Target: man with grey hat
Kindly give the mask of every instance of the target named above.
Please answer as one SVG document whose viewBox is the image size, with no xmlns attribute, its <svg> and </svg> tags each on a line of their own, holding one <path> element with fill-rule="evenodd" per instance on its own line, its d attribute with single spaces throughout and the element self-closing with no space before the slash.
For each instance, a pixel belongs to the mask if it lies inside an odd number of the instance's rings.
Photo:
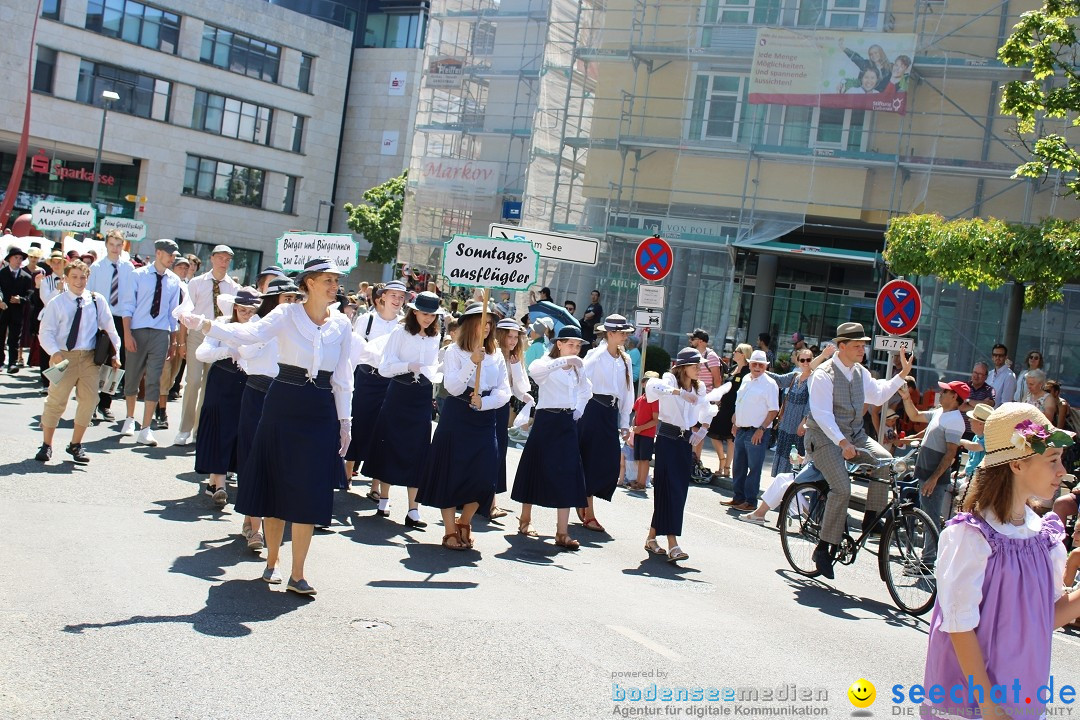
<svg viewBox="0 0 1080 720">
<path fill-rule="evenodd" d="M 853 460 L 859 455 L 878 461 L 890 458 L 890 453 L 868 437 L 864 429 L 863 414 L 864 405 L 881 406 L 902 386 L 911 370 L 911 357 L 902 353 L 900 372 L 888 381 L 874 379 L 862 364 L 866 344 L 870 339 L 859 322 L 846 322 L 839 326 L 834 341 L 838 347 L 834 356 L 820 365 L 810 378 L 809 411 L 806 422 L 805 446 L 810 459 L 827 480 L 830 490 L 826 503 L 819 542 L 813 556 L 818 571 L 829 580 L 833 578 L 833 553 L 846 530 L 850 483 L 846 462 Z M 887 503 L 887 487 L 880 483 L 870 483 L 866 505 L 867 517 L 880 512 Z"/>
<path fill-rule="evenodd" d="M 196 359 L 196 351 L 205 338 L 199 330 L 189 330 L 181 325 L 179 339 L 180 354 L 186 358 L 187 368 L 179 432 L 173 443 L 177 445 L 185 445 L 192 441 L 192 437 L 197 428 L 198 420 L 202 405 L 202 396 L 208 365 Z M 192 279 L 188 284 L 188 290 L 195 313 L 209 319 L 220 317 L 223 313 L 216 302 L 220 295 L 236 295 L 241 287 L 227 274 L 234 255 L 233 249 L 221 243 L 213 248 L 210 258 L 210 268 L 207 272 Z"/>
<path fill-rule="evenodd" d="M 138 269 L 131 273 L 131 282 L 122 294 L 120 303 L 123 326 L 123 340 L 128 354 L 125 381 L 125 395 L 127 414 L 121 430 L 123 436 L 135 435 L 135 407 L 141 381 L 145 378 L 143 419 L 137 442 L 152 446 L 157 444 L 150 426 L 158 402 L 160 379 L 165 362 L 179 349 L 176 340 L 178 323 L 172 312 L 182 301 L 182 284 L 171 268 L 179 251 L 175 242 L 169 238 L 155 241 L 155 261 Z"/>
</svg>

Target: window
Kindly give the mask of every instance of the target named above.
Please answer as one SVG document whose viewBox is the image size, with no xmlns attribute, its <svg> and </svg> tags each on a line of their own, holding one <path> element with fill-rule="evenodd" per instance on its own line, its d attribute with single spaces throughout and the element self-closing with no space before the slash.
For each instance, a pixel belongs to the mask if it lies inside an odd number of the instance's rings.
<svg viewBox="0 0 1080 720">
<path fill-rule="evenodd" d="M 747 99 L 749 82 L 747 77 L 718 74 L 701 74 L 697 76 L 691 111 L 689 138 L 693 140 L 716 140 L 749 142 L 752 136 L 760 139 L 763 123 L 759 122 L 764 112 L 764 106 L 748 104 Z"/>
<path fill-rule="evenodd" d="M 172 54 L 176 54 L 178 46 L 180 22 L 179 15 L 131 0 L 88 0 L 85 28 L 113 38 Z"/>
<path fill-rule="evenodd" d="M 292 151 L 298 153 L 302 152 L 305 117 L 298 115 L 294 115 L 293 119 L 292 134 Z"/>
<path fill-rule="evenodd" d="M 850 29 L 877 29 L 880 22 L 880 0 L 801 0 L 798 13 L 798 24 L 804 26 Z"/>
<path fill-rule="evenodd" d="M 76 101 L 101 106 L 101 92 L 111 90 L 119 93 L 120 99 L 110 104 L 110 109 L 140 117 L 163 121 L 168 120 L 172 86 L 170 82 L 113 66 L 82 60 L 80 69 Z"/>
<path fill-rule="evenodd" d="M 494 53 L 496 27 L 493 22 L 480 20 L 472 28 L 472 40 L 471 42 L 473 55 L 490 55 Z"/>
<path fill-rule="evenodd" d="M 297 186 L 298 178 L 294 176 L 286 176 L 286 183 L 281 208 L 281 212 L 289 214 L 294 214 L 295 198 Z M 321 229 L 316 228 L 317 232 Z"/>
<path fill-rule="evenodd" d="M 195 97 L 192 128 L 265 145 L 270 144 L 272 109 L 233 98 L 197 90 Z"/>
<path fill-rule="evenodd" d="M 424 34 L 424 15 L 369 13 L 367 17 L 362 46 L 369 48 L 423 48 Z"/>
<path fill-rule="evenodd" d="M 38 47 L 33 82 L 33 91 L 52 94 L 54 85 L 54 78 L 57 59 L 57 54 L 55 50 L 39 46 Z"/>
<path fill-rule="evenodd" d="M 706 25 L 717 24 L 738 24 L 777 25 L 780 21 L 781 0 L 707 0 L 705 11 L 705 21 Z"/>
<path fill-rule="evenodd" d="M 41 17 L 48 19 L 56 20 L 60 20 L 60 0 L 43 0 Z"/>
<path fill-rule="evenodd" d="M 250 207 L 261 208 L 265 174 L 263 170 L 211 159 L 188 155 L 183 190 L 183 194 Z"/>
<path fill-rule="evenodd" d="M 297 85 L 298 89 L 304 92 L 310 92 L 311 83 L 312 69 L 314 58 L 306 54 L 302 54 Z"/>
<path fill-rule="evenodd" d="M 239 33 L 234 33 L 208 24 L 204 26 L 200 61 L 234 72 L 273 83 L 277 83 L 280 60 L 280 47 Z"/>
<path fill-rule="evenodd" d="M 867 112 L 862 110 L 848 110 L 836 108 L 818 108 L 789 106 L 784 108 L 783 122 L 782 145 L 788 146 L 846 150 L 851 151 L 864 151 L 867 134 L 864 127 Z"/>
</svg>

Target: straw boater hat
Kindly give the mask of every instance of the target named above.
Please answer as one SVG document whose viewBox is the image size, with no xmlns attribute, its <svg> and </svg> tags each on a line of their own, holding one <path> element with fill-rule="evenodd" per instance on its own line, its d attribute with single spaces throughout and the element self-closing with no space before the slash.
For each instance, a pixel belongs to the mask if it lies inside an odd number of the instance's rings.
<svg viewBox="0 0 1080 720">
<path fill-rule="evenodd" d="M 479 301 L 470 301 L 463 312 L 460 317 L 462 318 L 474 315 L 480 315 L 483 311 L 483 302 Z M 495 313 L 494 303 L 489 302 L 488 307 L 488 315 Z"/>
<path fill-rule="evenodd" d="M 298 286 L 302 283 L 303 279 L 309 275 L 325 273 L 341 275 L 342 273 L 340 269 L 335 262 L 327 258 L 318 258 L 306 262 L 304 268 L 298 275 L 295 282 Z"/>
<path fill-rule="evenodd" d="M 985 422 L 994 410 L 994 406 L 984 403 L 979 403 L 971 410 L 966 413 L 967 417 L 974 420 Z"/>
<path fill-rule="evenodd" d="M 611 314 L 606 317 L 603 324 L 603 328 L 605 332 L 631 332 L 635 329 L 627 320 L 624 316 L 616 314 Z"/>
<path fill-rule="evenodd" d="M 695 349 L 691 347 L 686 347 L 679 351 L 673 363 L 673 367 L 677 367 L 689 365 L 695 365 L 699 364 L 701 357 L 700 353 Z"/>
<path fill-rule="evenodd" d="M 234 306 L 254 308 L 258 308 L 261 303 L 261 296 L 255 289 L 246 287 L 240 289 L 236 295 L 224 294 L 220 294 L 217 299 L 218 307 L 225 316 L 231 316 Z"/>
<path fill-rule="evenodd" d="M 297 294 L 300 292 L 298 287 L 289 279 L 285 275 L 271 280 L 264 295 L 265 296 L 289 294 Z"/>
<path fill-rule="evenodd" d="M 581 342 L 583 339 L 580 330 L 576 326 L 570 325 L 565 325 L 559 330 L 556 340 L 565 340 Z"/>
<path fill-rule="evenodd" d="M 513 318 L 504 318 L 497 323 L 496 328 L 502 330 L 524 332 L 525 330 L 524 326 L 517 320 Z"/>
<path fill-rule="evenodd" d="M 1054 427 L 1038 409 L 1027 403 L 1007 402 L 991 412 L 985 424 L 984 441 L 986 453 L 979 467 L 992 467 L 1044 453 L 1047 449 L 1068 447 L 1073 444 L 1074 433 Z"/>
<path fill-rule="evenodd" d="M 444 315 L 445 311 L 441 306 L 440 298 L 434 293 L 425 291 L 418 294 L 413 302 L 408 303 L 407 307 L 417 312 L 439 315 Z"/>
</svg>

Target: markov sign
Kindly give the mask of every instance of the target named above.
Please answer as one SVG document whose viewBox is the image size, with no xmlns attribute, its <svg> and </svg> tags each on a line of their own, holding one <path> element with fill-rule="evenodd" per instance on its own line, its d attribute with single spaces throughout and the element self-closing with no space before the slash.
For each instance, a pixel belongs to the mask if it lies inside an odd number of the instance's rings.
<svg viewBox="0 0 1080 720">
<path fill-rule="evenodd" d="M 527 241 L 463 235 L 456 235 L 444 245 L 443 272 L 451 285 L 483 287 L 516 291 L 524 291 L 537 282 L 539 255 L 531 243 Z"/>
<path fill-rule="evenodd" d="M 454 158 L 428 157 L 422 159 L 416 191 L 418 201 L 427 206 L 460 210 L 479 211 L 490 209 L 498 193 L 500 173 L 500 163 Z"/>
<path fill-rule="evenodd" d="M 287 272 L 300 271 L 308 261 L 319 258 L 328 258 L 335 262 L 343 272 L 350 272 L 358 263 L 358 245 L 351 235 L 304 232 L 286 233 L 277 240 L 277 265 Z"/>
<path fill-rule="evenodd" d="M 39 201 L 32 206 L 32 223 L 38 230 L 47 231 L 80 231 L 84 232 L 93 230 L 96 224 L 96 212 L 91 204 L 49 201 Z"/>
</svg>

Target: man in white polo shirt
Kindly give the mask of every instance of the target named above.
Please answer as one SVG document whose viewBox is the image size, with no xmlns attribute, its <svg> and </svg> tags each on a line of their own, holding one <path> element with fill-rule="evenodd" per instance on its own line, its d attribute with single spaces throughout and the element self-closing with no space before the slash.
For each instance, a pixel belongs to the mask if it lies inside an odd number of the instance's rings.
<svg viewBox="0 0 1080 720">
<path fill-rule="evenodd" d="M 777 383 L 767 375 L 768 357 L 763 350 L 754 350 L 749 359 L 750 375 L 744 378 L 737 393 L 734 418 L 735 434 L 735 452 L 733 464 L 733 499 L 721 503 L 741 512 L 749 512 L 755 510 L 760 486 L 760 477 L 770 439 L 771 425 L 779 411 L 779 389 Z"/>
<path fill-rule="evenodd" d="M 215 246 L 211 254 L 209 271 L 188 282 L 188 291 L 194 307 L 193 313 L 212 319 L 222 316 L 216 300 L 220 294 L 235 295 L 241 287 L 227 274 L 234 254 L 230 247 L 224 244 Z M 176 445 L 188 445 L 196 429 L 202 404 L 202 396 L 207 366 L 196 359 L 196 351 L 205 337 L 199 330 L 189 330 L 181 325 L 180 347 L 186 358 L 187 368 L 185 389 L 183 395 L 182 413 L 179 432 L 174 441 Z"/>
</svg>

